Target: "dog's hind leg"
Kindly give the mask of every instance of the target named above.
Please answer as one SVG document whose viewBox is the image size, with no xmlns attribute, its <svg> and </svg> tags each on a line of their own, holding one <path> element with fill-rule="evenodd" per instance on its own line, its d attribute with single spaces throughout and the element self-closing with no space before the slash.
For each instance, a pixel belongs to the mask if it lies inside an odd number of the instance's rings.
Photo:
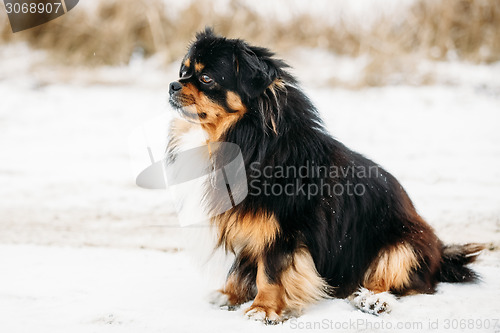
<svg viewBox="0 0 500 333">
<path fill-rule="evenodd" d="M 362 311 L 377 315 L 386 312 L 390 312 L 392 303 L 394 303 L 395 299 L 391 292 L 402 294 L 408 293 L 411 289 L 413 272 L 420 266 L 419 261 L 412 246 L 404 241 L 395 245 L 382 249 L 373 261 L 366 272 L 360 289 L 350 296 L 349 301 Z"/>
</svg>

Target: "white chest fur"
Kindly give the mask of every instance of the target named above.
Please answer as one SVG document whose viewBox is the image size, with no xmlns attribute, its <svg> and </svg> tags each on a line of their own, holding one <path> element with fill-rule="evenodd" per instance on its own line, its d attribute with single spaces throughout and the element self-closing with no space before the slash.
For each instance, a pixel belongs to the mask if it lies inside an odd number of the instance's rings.
<svg viewBox="0 0 500 333">
<path fill-rule="evenodd" d="M 171 194 L 174 201 L 182 229 L 183 243 L 187 252 L 193 260 L 196 266 L 202 270 L 205 277 L 209 277 L 209 279 L 205 279 L 209 287 L 220 287 L 225 279 L 227 274 L 234 259 L 233 255 L 229 255 L 222 249 L 216 247 L 218 237 L 216 228 L 210 222 L 203 205 L 206 186 L 207 177 L 200 177 L 178 185 L 169 188 Z M 175 155 L 188 150 L 206 145 L 208 137 L 206 133 L 199 125 L 186 123 L 181 120 L 176 119 L 172 125 L 171 132 L 170 148 L 171 154 Z"/>
</svg>

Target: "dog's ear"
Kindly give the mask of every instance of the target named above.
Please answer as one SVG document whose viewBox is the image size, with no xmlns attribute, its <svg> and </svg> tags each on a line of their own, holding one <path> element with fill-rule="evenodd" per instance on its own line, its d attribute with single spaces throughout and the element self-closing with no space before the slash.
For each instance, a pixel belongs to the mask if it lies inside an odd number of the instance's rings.
<svg viewBox="0 0 500 333">
<path fill-rule="evenodd" d="M 236 45 L 234 55 L 234 64 L 236 72 L 236 81 L 239 91 L 241 91 L 251 98 L 255 98 L 264 92 L 278 76 L 278 71 L 274 63 L 271 58 L 272 54 L 270 51 L 264 48 L 254 47 L 249 46 L 245 43 L 241 42 Z"/>
</svg>

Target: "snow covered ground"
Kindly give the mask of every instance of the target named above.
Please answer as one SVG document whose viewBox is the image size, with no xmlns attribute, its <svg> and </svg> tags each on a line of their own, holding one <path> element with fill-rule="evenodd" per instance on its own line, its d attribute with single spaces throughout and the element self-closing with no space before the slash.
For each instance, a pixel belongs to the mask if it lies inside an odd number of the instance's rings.
<svg viewBox="0 0 500 333">
<path fill-rule="evenodd" d="M 330 332 L 334 331 L 399 332 L 404 330 L 416 332 L 457 331 L 476 331 L 495 332 L 494 323 L 498 324 L 498 297 L 500 268 L 490 255 L 486 255 L 482 262 L 474 267 L 484 276 L 484 282 L 478 285 L 463 285 L 441 284 L 436 295 L 418 295 L 401 299 L 390 314 L 377 317 L 356 311 L 346 300 L 326 300 L 312 307 L 301 318 L 289 320 L 282 325 L 264 327 L 262 323 L 244 319 L 243 312 L 251 303 L 245 304 L 234 313 L 211 307 L 206 300 L 206 284 L 183 253 L 165 253 L 148 250 L 138 250 L 52 247 L 25 245 L 0 245 L 0 263 L 2 270 L 0 281 L 0 331 L 9 333 L 40 332 L 60 333 L 99 332 L 215 332 L 311 332 L 310 327 L 315 327 L 317 331 Z M 465 329 L 451 329 L 464 325 Z"/>
<path fill-rule="evenodd" d="M 135 173 L 130 167 L 129 138 L 137 126 L 156 117 L 170 118 L 166 100 L 168 83 L 176 77 L 178 63 L 164 70 L 152 60 L 121 68 L 73 69 L 47 66 L 42 54 L 17 45 L 0 48 L 0 253 L 0 332 L 157 332 L 227 332 L 231 331 L 254 332 L 263 330 L 262 325 L 242 319 L 242 311 L 226 312 L 211 308 L 204 298 L 210 290 L 185 253 L 171 200 L 165 192 L 139 189 L 134 182 Z M 347 145 L 380 163 L 402 182 L 422 214 L 445 242 L 486 242 L 490 247 L 475 266 L 485 280 L 479 285 L 440 285 L 437 295 L 419 295 L 402 299 L 391 314 L 376 318 L 356 311 L 345 300 L 327 300 L 313 307 L 300 318 L 265 330 L 274 331 L 311 331 L 310 325 L 319 325 L 324 332 L 340 328 L 349 331 L 370 331 L 370 324 L 379 331 L 397 331 L 396 324 L 417 323 L 412 331 L 435 331 L 435 322 L 440 330 L 451 331 L 464 320 L 474 322 L 463 329 L 493 332 L 500 329 L 492 326 L 500 311 L 500 132 L 500 65 L 481 66 L 459 63 L 436 63 L 425 69 L 439 74 L 438 84 L 430 86 L 392 86 L 354 90 L 330 87 L 321 73 L 326 70 L 355 76 L 356 60 L 331 57 L 314 50 L 301 50 L 288 57 L 310 96 L 320 110 L 331 132 Z M 151 142 L 156 156 L 160 156 L 163 143 Z M 132 161 L 149 164 L 146 154 L 143 161 Z M 310 55 L 321 61 L 308 61 Z"/>
</svg>

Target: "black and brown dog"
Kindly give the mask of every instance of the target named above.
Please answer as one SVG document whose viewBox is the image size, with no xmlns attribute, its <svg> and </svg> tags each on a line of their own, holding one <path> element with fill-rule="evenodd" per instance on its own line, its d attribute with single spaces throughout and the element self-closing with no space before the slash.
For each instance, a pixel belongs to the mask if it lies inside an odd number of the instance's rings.
<svg viewBox="0 0 500 333">
<path fill-rule="evenodd" d="M 243 201 L 228 211 L 211 218 L 211 224 L 217 231 L 218 242 L 215 246 L 234 252 L 235 260 L 215 301 L 220 305 L 232 308 L 254 299 L 246 314 L 270 324 L 281 321 L 292 315 L 299 315 L 306 306 L 323 298 L 332 297 L 348 298 L 362 310 L 376 314 L 390 310 L 382 294 L 405 295 L 417 293 L 433 293 L 437 282 L 473 282 L 478 276 L 465 265 L 473 261 L 483 246 L 475 244 L 445 246 L 416 211 L 406 192 L 394 177 L 372 161 L 346 147 L 327 132 L 316 109 L 300 88 L 295 78 L 286 71 L 287 65 L 274 57 L 268 49 L 252 46 L 239 39 L 229 39 L 215 35 L 210 28 L 197 35 L 181 65 L 179 80 L 170 84 L 170 104 L 183 116 L 172 123 L 167 158 L 174 160 L 181 136 L 185 136 L 193 126 L 202 127 L 208 142 L 229 142 L 240 146 L 251 191 Z M 218 200 L 210 197 L 210 186 L 206 186 L 207 200 Z M 305 167 L 309 172 L 296 172 Z"/>
</svg>

